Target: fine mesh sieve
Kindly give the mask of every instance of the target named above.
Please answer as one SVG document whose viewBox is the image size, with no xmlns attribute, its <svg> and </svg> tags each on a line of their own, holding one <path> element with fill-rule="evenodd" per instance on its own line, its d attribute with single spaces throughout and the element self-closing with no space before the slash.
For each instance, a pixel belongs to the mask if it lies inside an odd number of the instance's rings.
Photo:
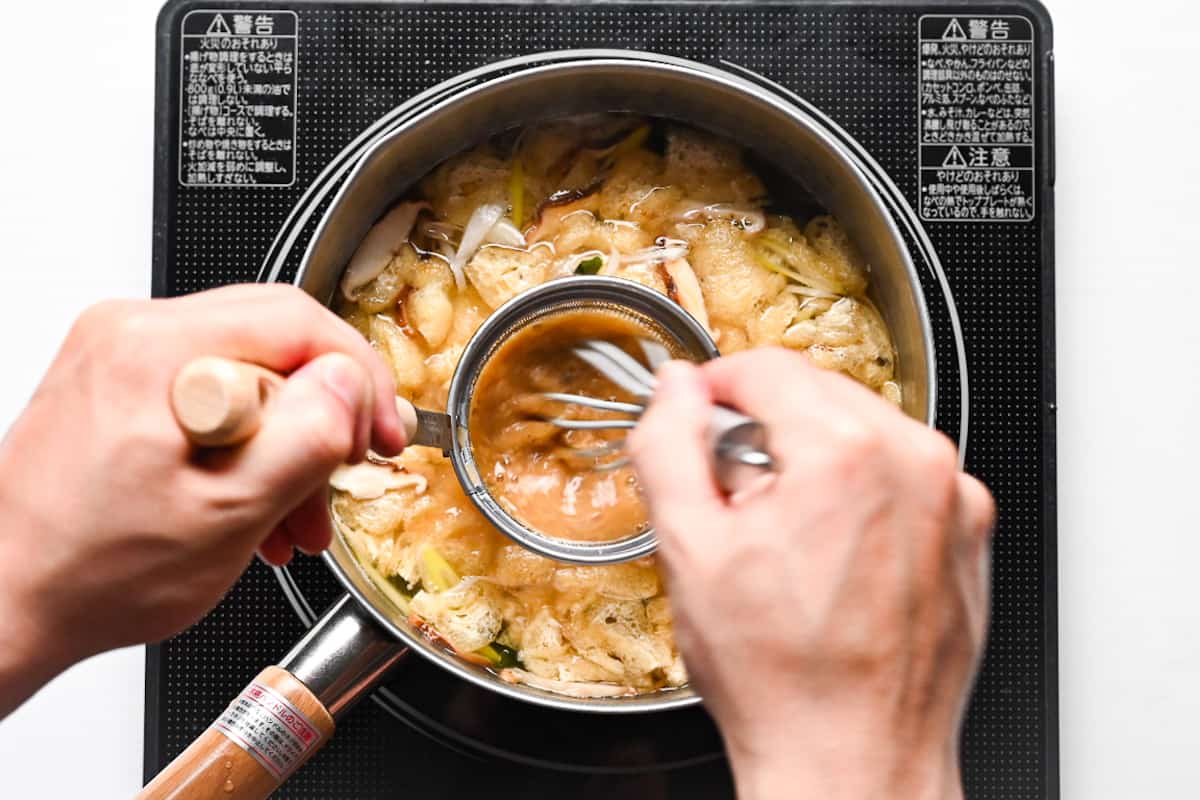
<svg viewBox="0 0 1200 800">
<path fill-rule="evenodd" d="M 452 379 L 446 413 L 415 409 L 413 443 L 438 447 L 449 457 L 464 492 L 487 519 L 510 539 L 537 553 L 561 561 L 584 564 L 606 564 L 632 560 L 652 553 L 656 545 L 653 527 L 645 526 L 622 538 L 599 541 L 581 541 L 554 536 L 553 532 L 533 529 L 508 511 L 490 491 L 476 461 L 469 423 L 477 380 L 507 340 L 533 323 L 574 312 L 596 311 L 630 320 L 667 348 L 673 357 L 704 361 L 718 356 L 717 348 L 705 329 L 681 307 L 658 292 L 626 279 L 601 276 L 570 276 L 549 282 L 515 297 L 487 318 L 465 347 Z"/>
</svg>

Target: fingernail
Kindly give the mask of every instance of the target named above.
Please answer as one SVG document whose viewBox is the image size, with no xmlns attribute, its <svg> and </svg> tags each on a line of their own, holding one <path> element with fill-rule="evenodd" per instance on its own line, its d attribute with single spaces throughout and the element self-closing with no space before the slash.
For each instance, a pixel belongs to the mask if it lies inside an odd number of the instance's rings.
<svg viewBox="0 0 1200 800">
<path fill-rule="evenodd" d="M 662 365 L 657 372 L 657 378 L 660 385 L 672 387 L 688 381 L 695 368 L 691 362 L 680 360 L 672 360 Z"/>
<path fill-rule="evenodd" d="M 324 358 L 321 365 L 320 378 L 323 384 L 343 401 L 351 412 L 357 414 L 363 401 L 364 386 L 363 371 L 349 356 L 331 355 Z"/>
<path fill-rule="evenodd" d="M 277 563 L 269 559 L 260 551 L 256 551 L 255 556 L 261 563 L 270 568 L 287 566 L 290 562 L 292 558 L 292 553 L 290 549 L 287 556 L 283 561 Z"/>
<path fill-rule="evenodd" d="M 690 406 L 700 403 L 707 393 L 704 388 L 696 365 L 689 361 L 678 360 L 669 362 L 661 367 L 658 372 L 660 381 L 658 395 L 672 398 L 672 402 L 684 403 Z"/>
</svg>

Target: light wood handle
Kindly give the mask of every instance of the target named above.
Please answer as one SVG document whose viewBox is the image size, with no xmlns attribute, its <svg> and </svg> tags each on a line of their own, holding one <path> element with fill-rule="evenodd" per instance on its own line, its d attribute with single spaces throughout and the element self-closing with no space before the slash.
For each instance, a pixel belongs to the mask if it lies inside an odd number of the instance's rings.
<svg viewBox="0 0 1200 800">
<path fill-rule="evenodd" d="M 239 444 L 254 436 L 261 423 L 261 414 L 271 396 L 284 382 L 283 377 L 260 366 L 226 358 L 207 356 L 194 359 L 180 370 L 172 384 L 171 401 L 173 412 L 180 427 L 193 444 L 204 447 L 221 447 Z M 408 442 L 412 442 L 416 437 L 419 426 L 416 408 L 404 398 L 396 397 L 395 402 Z"/>
<path fill-rule="evenodd" d="M 307 687 L 284 669 L 274 666 L 264 669 L 214 723 L 141 790 L 135 800 L 207 800 L 261 800 L 267 797 L 329 739 L 336 727 L 332 716 Z"/>
<path fill-rule="evenodd" d="M 219 357 L 200 357 L 186 364 L 176 376 L 172 386 L 171 403 L 178 424 L 193 444 L 208 447 L 222 447 L 241 443 L 252 437 L 260 427 L 262 411 L 273 393 L 282 385 L 284 380 L 280 375 L 256 365 Z"/>
</svg>

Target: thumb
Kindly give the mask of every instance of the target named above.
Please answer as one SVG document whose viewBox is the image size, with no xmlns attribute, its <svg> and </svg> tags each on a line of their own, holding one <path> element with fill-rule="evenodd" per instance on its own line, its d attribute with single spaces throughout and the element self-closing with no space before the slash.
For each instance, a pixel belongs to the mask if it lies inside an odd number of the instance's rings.
<svg viewBox="0 0 1200 800">
<path fill-rule="evenodd" d="M 628 439 L 628 451 L 647 497 L 655 524 L 661 534 L 671 537 L 672 531 L 691 528 L 694 520 L 711 520 L 711 515 L 722 510 L 725 504 L 711 474 L 707 432 L 711 410 L 711 394 L 697 368 L 688 362 L 677 361 L 664 364 L 657 373 L 658 384 L 651 403 Z"/>
<path fill-rule="evenodd" d="M 263 492 L 280 503 L 280 515 L 298 504 L 324 482 L 338 465 L 361 458 L 365 451 L 371 427 L 373 386 L 368 372 L 352 358 L 340 353 L 329 353 L 312 360 L 289 377 L 267 406 L 261 428 L 246 447 L 242 462 L 249 485 L 261 488 Z"/>
</svg>

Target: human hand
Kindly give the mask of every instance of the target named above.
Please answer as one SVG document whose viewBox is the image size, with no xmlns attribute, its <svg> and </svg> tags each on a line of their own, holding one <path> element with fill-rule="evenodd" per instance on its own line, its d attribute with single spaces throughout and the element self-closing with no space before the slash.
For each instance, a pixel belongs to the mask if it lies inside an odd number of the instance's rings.
<svg viewBox="0 0 1200 800">
<path fill-rule="evenodd" d="M 164 638 L 194 622 L 215 605 L 257 551 L 268 563 L 286 563 L 294 546 L 311 553 L 326 548 L 332 534 L 325 500 L 328 475 L 339 463 L 361 459 L 370 441 L 383 454 L 393 454 L 405 445 L 389 369 L 357 332 L 300 290 L 279 284 L 228 287 L 172 300 L 106 302 L 89 310 L 76 323 L 31 401 L 0 446 L 0 506 L 4 533 L 0 540 L 0 718 L 44 681 L 76 660 L 112 647 Z M 205 452 L 192 449 L 175 422 L 168 401 L 172 380 L 183 364 L 204 354 L 252 362 L 290 376 L 271 399 L 256 437 L 239 447 Z"/>
<path fill-rule="evenodd" d="M 916 422 L 847 378 L 818 370 L 796 352 L 756 349 L 696 366 L 674 363 L 663 366 L 653 402 L 628 443 L 649 503 L 675 615 L 675 632 L 691 678 L 723 732 L 741 798 L 948 798 L 962 796 L 957 761 L 957 731 L 985 638 L 988 598 L 987 553 L 995 506 L 984 485 L 958 470 L 955 449 L 946 437 Z M 707 411 L 714 401 L 730 405 L 763 421 L 779 472 L 749 491 L 728 499 L 717 491 L 707 466 Z"/>
</svg>

